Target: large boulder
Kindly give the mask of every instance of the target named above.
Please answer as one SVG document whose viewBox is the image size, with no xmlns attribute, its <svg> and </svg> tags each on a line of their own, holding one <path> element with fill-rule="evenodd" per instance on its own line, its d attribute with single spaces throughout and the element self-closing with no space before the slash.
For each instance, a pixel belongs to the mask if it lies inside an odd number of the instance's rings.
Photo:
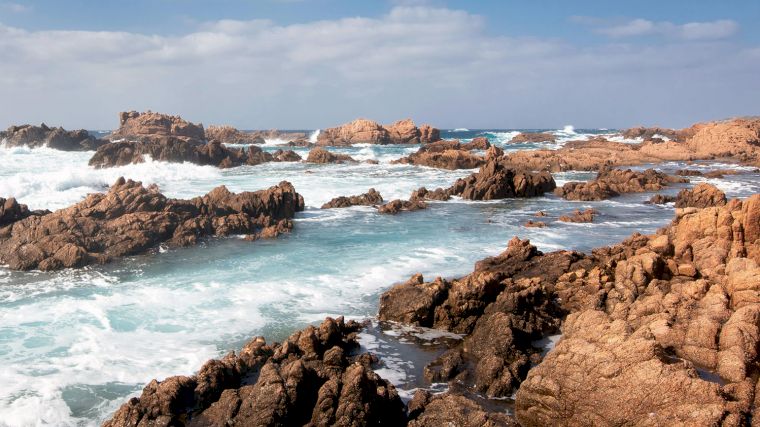
<svg viewBox="0 0 760 427">
<path fill-rule="evenodd" d="M 690 189 L 685 189 L 680 191 L 676 197 L 675 204 L 676 208 L 683 208 L 690 207 L 703 208 L 715 206 L 722 206 L 727 203 L 726 194 L 713 185 L 706 183 L 701 183 Z"/>
<path fill-rule="evenodd" d="M 432 142 L 440 139 L 440 134 L 438 130 L 427 125 L 423 125 L 419 128 L 409 119 L 398 121 L 385 127 L 376 122 L 365 119 L 358 119 L 338 127 L 325 129 L 319 135 L 317 141 L 318 145 L 342 146 L 362 143 L 379 144 L 414 144 Z"/>
<path fill-rule="evenodd" d="M 554 134 L 545 132 L 521 132 L 513 137 L 510 141 L 510 143 L 525 143 L 552 142 L 556 142 L 556 137 Z"/>
<path fill-rule="evenodd" d="M 142 113 L 134 111 L 119 113 L 119 128 L 110 135 L 110 140 L 119 140 L 123 139 L 132 140 L 141 140 L 152 139 L 158 137 L 174 137 L 179 139 L 188 140 L 204 141 L 206 138 L 205 132 L 202 124 L 196 124 L 186 121 L 180 117 L 148 111 Z"/>
<path fill-rule="evenodd" d="M 466 178 L 457 180 L 455 184 L 448 190 L 451 195 L 459 195 L 465 199 L 476 200 L 490 200 L 514 197 L 536 197 L 556 189 L 556 183 L 549 172 L 533 172 L 511 169 L 496 158 L 489 158 L 477 173 L 473 174 Z"/>
<path fill-rule="evenodd" d="M 38 216 L 46 214 L 50 212 L 46 210 L 42 211 L 30 211 L 27 206 L 28 205 L 18 203 L 16 199 L 12 197 L 7 199 L 0 197 L 0 228 L 4 227 L 15 222 L 31 216 Z"/>
<path fill-rule="evenodd" d="M 556 194 L 568 200 L 593 201 L 606 199 L 618 196 L 623 193 L 657 191 L 673 182 L 688 182 L 687 180 L 670 176 L 652 169 L 641 172 L 631 170 L 605 169 L 598 173 L 596 179 L 588 182 L 570 182 L 555 190 Z"/>
<path fill-rule="evenodd" d="M 321 147 L 316 147 L 311 150 L 308 154 L 306 161 L 308 163 L 317 163 L 321 164 L 334 163 L 347 163 L 345 162 L 353 163 L 357 161 L 348 155 L 334 153 L 327 150 Z"/>
<path fill-rule="evenodd" d="M 343 208 L 360 205 L 369 206 L 375 206 L 383 203 L 383 199 L 379 192 L 377 192 L 374 188 L 370 188 L 367 193 L 356 196 L 340 196 L 331 200 L 323 205 L 322 205 L 321 209 Z"/>
<path fill-rule="evenodd" d="M 232 353 L 219 360 L 208 360 L 197 374 L 189 377 L 171 377 L 159 382 L 154 380 L 145 387 L 139 398 L 132 398 L 104 423 L 104 427 L 134 427 L 166 425 L 182 425 L 187 427 L 288 425 L 343 426 L 406 425 L 405 408 L 393 385 L 382 379 L 364 363 L 368 355 L 353 355 L 359 347 L 355 336 L 362 326 L 354 321 L 344 322 L 343 317 L 336 319 L 328 318 L 317 327 L 310 326 L 293 334 L 282 344 L 267 344 L 263 337 L 256 337 L 245 345 L 239 354 Z"/>
<path fill-rule="evenodd" d="M 89 151 L 94 150 L 108 142 L 108 141 L 96 138 L 90 134 L 85 130 L 67 131 L 61 127 L 51 128 L 43 123 L 39 126 L 28 125 L 12 126 L 0 135 L 0 141 L 4 141 L 7 146 L 27 146 L 32 148 L 45 146 L 55 149 L 65 151 Z"/>
<path fill-rule="evenodd" d="M 417 152 L 393 161 L 391 163 L 418 165 L 451 170 L 462 169 L 471 169 L 479 167 L 485 163 L 484 157 L 473 153 L 470 151 L 491 148 L 486 138 L 485 143 L 481 140 L 476 141 L 466 144 L 462 144 L 458 141 L 439 141 L 424 145 L 419 148 Z"/>
<path fill-rule="evenodd" d="M 213 140 L 217 140 L 225 144 L 264 144 L 266 140 L 258 134 L 251 132 L 243 132 L 231 126 L 226 125 L 220 126 L 213 125 L 205 128 L 205 139 L 210 141 Z"/>
<path fill-rule="evenodd" d="M 0 262 L 16 270 L 52 270 L 79 267 L 95 263 L 104 263 L 119 257 L 143 253 L 162 244 L 173 246 L 185 246 L 194 244 L 204 236 L 239 234 L 253 236 L 274 236 L 291 228 L 293 215 L 304 208 L 303 199 L 287 181 L 274 187 L 256 192 L 231 193 L 223 186 L 216 188 L 204 196 L 188 200 L 166 198 L 154 188 L 144 188 L 141 183 L 121 178 L 105 193 L 89 194 L 85 200 L 70 207 L 42 216 L 33 216 L 13 222 L 10 226 L 0 229 Z"/>
</svg>

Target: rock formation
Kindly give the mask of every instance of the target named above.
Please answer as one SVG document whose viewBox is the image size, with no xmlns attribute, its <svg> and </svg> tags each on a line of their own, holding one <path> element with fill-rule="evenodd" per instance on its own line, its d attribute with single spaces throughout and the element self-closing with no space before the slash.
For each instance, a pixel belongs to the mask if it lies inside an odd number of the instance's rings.
<svg viewBox="0 0 760 427">
<path fill-rule="evenodd" d="M 724 206 L 727 202 L 726 195 L 716 187 L 710 184 L 705 183 L 701 183 L 690 189 L 685 189 L 680 191 L 676 197 L 675 204 L 676 208 L 683 208 L 690 207 L 703 208 L 715 206 Z"/>
<path fill-rule="evenodd" d="M 39 126 L 28 125 L 14 126 L 9 127 L 5 132 L 0 132 L 0 142 L 5 141 L 6 146 L 27 146 L 32 148 L 45 146 L 55 149 L 65 151 L 88 151 L 95 150 L 108 142 L 94 137 L 85 130 L 67 131 L 61 127 L 51 128 L 43 123 Z"/>
<path fill-rule="evenodd" d="M 383 126 L 376 122 L 365 119 L 358 119 L 338 127 L 325 129 L 318 135 L 317 144 L 324 146 L 341 146 L 361 143 L 380 144 L 416 144 L 432 142 L 440 140 L 440 131 L 428 125 L 422 125 L 418 128 L 411 119 L 401 120 L 387 126 Z"/>
<path fill-rule="evenodd" d="M 336 319 L 328 318 L 317 327 L 311 326 L 293 334 L 282 344 L 267 344 L 263 337 L 256 337 L 245 345 L 239 354 L 232 353 L 219 360 L 209 360 L 196 375 L 171 377 L 159 382 L 154 380 L 145 387 L 140 397 L 126 402 L 103 427 L 134 427 L 166 425 L 182 425 L 188 427 L 213 426 L 253 426 L 276 425 L 351 426 L 404 425 L 406 420 L 405 408 L 394 387 L 371 370 L 367 361 L 372 359 L 369 354 L 352 355 L 358 347 L 356 334 L 362 326 L 354 321 L 344 322 L 343 317 Z"/>
<path fill-rule="evenodd" d="M 644 140 L 651 140 L 655 138 L 660 138 L 664 137 L 671 140 L 682 140 L 682 135 L 679 131 L 672 129 L 657 127 L 646 127 L 640 126 L 633 128 L 627 129 L 621 132 L 622 136 L 628 139 L 633 139 L 640 138 Z"/>
<path fill-rule="evenodd" d="M 540 196 L 555 189 L 556 185 L 554 180 L 550 173 L 544 172 L 529 172 L 512 169 L 496 158 L 489 158 L 479 171 L 466 178 L 457 180 L 455 184 L 447 191 L 452 195 L 459 195 L 465 199 L 476 200 L 490 200 L 514 197 L 533 197 Z"/>
<path fill-rule="evenodd" d="M 523 143 L 527 142 L 531 143 L 542 142 L 556 142 L 556 137 L 553 133 L 539 132 L 521 132 L 513 137 L 510 141 L 510 143 Z"/>
<path fill-rule="evenodd" d="M 472 169 L 481 166 L 485 161 L 484 157 L 470 152 L 473 150 L 484 150 L 492 147 L 485 137 L 481 140 L 475 141 L 466 144 L 462 144 L 458 141 L 439 141 L 424 145 L 419 148 L 417 152 L 405 157 L 392 161 L 392 163 L 418 165 L 452 170 L 461 169 Z"/>
<path fill-rule="evenodd" d="M 0 228 L 4 227 L 15 222 L 31 216 L 41 216 L 50 213 L 48 210 L 30 211 L 26 204 L 19 204 L 16 199 L 12 197 L 7 199 L 0 197 Z"/>
<path fill-rule="evenodd" d="M 675 202 L 676 198 L 676 197 L 659 194 L 657 194 L 653 196 L 644 204 L 665 204 Z"/>
<path fill-rule="evenodd" d="M 150 111 L 142 113 L 134 111 L 128 112 L 120 112 L 119 117 L 120 127 L 110 135 L 110 139 L 114 141 L 124 139 L 132 141 L 140 141 L 151 140 L 155 138 L 173 137 L 178 139 L 187 140 L 204 141 L 206 137 L 202 124 L 195 124 L 185 121 L 181 117 L 152 112 Z"/>
<path fill-rule="evenodd" d="M 409 201 L 426 200 L 433 200 L 444 201 L 449 200 L 451 196 L 448 191 L 441 188 L 438 188 L 432 191 L 428 190 L 424 187 L 414 190 L 410 196 Z"/>
<path fill-rule="evenodd" d="M 331 200 L 323 205 L 322 205 L 321 209 L 343 208 L 360 205 L 369 206 L 375 206 L 383 203 L 383 199 L 379 192 L 377 192 L 374 188 L 370 188 L 367 193 L 356 196 L 340 196 Z"/>
<path fill-rule="evenodd" d="M 205 129 L 205 139 L 209 141 L 213 140 L 217 140 L 225 144 L 264 144 L 266 140 L 258 134 L 251 132 L 243 132 L 231 126 L 216 126 L 212 125 Z"/>
<path fill-rule="evenodd" d="M 558 220 L 564 222 L 579 223 L 592 223 L 595 217 L 599 213 L 594 209 L 590 208 L 583 211 L 579 210 L 575 210 L 572 214 L 568 215 L 561 215 Z"/>
<path fill-rule="evenodd" d="M 288 182 L 281 182 L 278 186 L 255 192 L 231 193 L 223 186 L 217 187 L 206 195 L 189 200 L 171 199 L 165 197 L 154 188 L 144 188 L 141 183 L 121 178 L 105 193 L 90 194 L 82 201 L 70 207 L 41 216 L 33 216 L 16 221 L 0 230 L 0 262 L 16 270 L 55 270 L 107 262 L 115 258 L 143 253 L 162 244 L 173 246 L 193 245 L 203 236 L 223 236 L 234 234 L 274 236 L 291 228 L 293 215 L 304 208 L 303 199 Z"/>
<path fill-rule="evenodd" d="M 272 152 L 273 161 L 278 162 L 298 162 L 302 160 L 301 156 L 292 150 L 283 150 L 279 149 L 273 153 Z"/>
<path fill-rule="evenodd" d="M 427 204 L 421 200 L 413 200 L 409 201 L 396 199 L 378 207 L 378 212 L 382 214 L 397 214 L 403 211 L 413 211 L 425 209 L 427 208 Z"/>
<path fill-rule="evenodd" d="M 595 180 L 587 182 L 570 182 L 555 190 L 555 194 L 569 200 L 591 201 L 607 199 L 618 196 L 623 193 L 657 191 L 673 182 L 689 182 L 687 180 L 670 176 L 652 169 L 648 169 L 642 172 L 629 170 L 605 169 L 599 172 Z"/>
<path fill-rule="evenodd" d="M 316 147 L 310 151 L 307 157 L 306 162 L 311 163 L 318 163 L 322 164 L 333 163 L 344 163 L 349 162 L 353 163 L 357 161 L 348 155 L 340 154 L 333 153 L 321 147 Z"/>
</svg>

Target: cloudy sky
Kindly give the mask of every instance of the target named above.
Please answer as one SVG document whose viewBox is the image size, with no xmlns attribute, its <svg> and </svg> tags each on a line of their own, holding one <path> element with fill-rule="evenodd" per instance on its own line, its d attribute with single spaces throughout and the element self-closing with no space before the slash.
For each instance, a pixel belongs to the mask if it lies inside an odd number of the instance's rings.
<svg viewBox="0 0 760 427">
<path fill-rule="evenodd" d="M 445 128 L 556 128 L 570 123 L 578 127 L 625 127 L 639 124 L 681 127 L 696 121 L 760 113 L 760 0 L 639 0 L 635 2 L 546 0 L 542 1 L 348 0 L 133 0 L 118 2 L 95 0 L 0 0 L 0 126 L 40 122 L 72 128 L 107 129 L 116 127 L 119 110 L 152 110 L 177 114 L 196 122 L 234 125 L 241 128 L 314 128 L 331 126 L 362 116 L 386 123 L 405 116 Z"/>
</svg>

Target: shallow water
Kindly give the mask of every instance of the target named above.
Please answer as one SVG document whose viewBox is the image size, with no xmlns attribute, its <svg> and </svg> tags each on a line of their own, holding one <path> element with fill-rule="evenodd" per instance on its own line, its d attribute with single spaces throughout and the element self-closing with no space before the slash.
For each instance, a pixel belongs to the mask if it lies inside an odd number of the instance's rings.
<svg viewBox="0 0 760 427">
<path fill-rule="evenodd" d="M 417 147 L 364 146 L 336 149 L 360 159 L 377 159 L 381 164 L 331 165 L 276 163 L 225 170 L 191 165 L 153 162 L 99 171 L 86 166 L 91 153 L 67 153 L 46 149 L 0 148 L 0 197 L 15 196 L 32 208 L 57 209 L 79 201 L 87 192 L 102 191 L 120 176 L 157 184 L 166 195 L 183 198 L 201 195 L 222 183 L 233 191 L 261 189 L 288 179 L 304 197 L 308 208 L 297 216 L 293 233 L 271 241 L 248 242 L 238 238 L 211 239 L 198 246 L 128 258 L 108 265 L 53 273 L 0 271 L 0 425 L 96 425 L 153 378 L 192 373 L 206 360 L 240 348 L 245 341 L 258 334 L 277 341 L 307 324 L 340 314 L 359 319 L 374 317 L 381 292 L 419 271 L 426 277 L 466 275 L 478 259 L 501 252 L 511 237 L 528 238 L 542 250 L 575 249 L 584 251 L 621 240 L 635 231 L 651 233 L 671 220 L 674 206 L 643 205 L 652 193 L 628 195 L 605 202 L 567 202 L 552 196 L 524 200 L 432 202 L 427 210 L 384 217 L 368 207 L 323 211 L 316 208 L 333 197 L 362 193 L 374 186 L 386 199 L 407 198 L 414 188 L 446 186 L 472 171 L 447 171 L 403 165 L 389 165 L 389 161 L 415 151 Z M 398 384 L 404 396 L 418 386 L 422 360 L 408 365 L 391 350 L 384 356 L 381 343 L 377 346 L 386 363 L 382 374 Z M 757 173 L 708 180 L 735 197 L 759 192 Z M 590 206 L 602 212 L 594 224 L 555 223 L 557 215 Z M 484 134 L 507 150 L 542 147 L 547 144 L 509 145 L 501 130 Z M 521 226 L 539 209 L 548 213 L 549 228 L 535 229 Z M 594 178 L 590 173 L 564 173 L 555 175 L 559 184 L 569 180 Z M 485 132 L 472 131 L 458 137 L 467 139 Z M 664 192 L 675 195 L 682 184 Z M 726 165 L 703 165 L 718 170 Z M 664 167 L 681 168 L 682 164 L 673 163 Z M 307 149 L 296 150 L 305 157 Z"/>
</svg>

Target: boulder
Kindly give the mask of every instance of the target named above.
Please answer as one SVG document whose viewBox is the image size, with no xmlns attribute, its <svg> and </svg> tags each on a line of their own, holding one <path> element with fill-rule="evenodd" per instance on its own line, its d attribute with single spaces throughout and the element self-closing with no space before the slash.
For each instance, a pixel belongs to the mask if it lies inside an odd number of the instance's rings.
<svg viewBox="0 0 760 427">
<path fill-rule="evenodd" d="M 458 180 L 448 191 L 450 195 L 459 195 L 463 198 L 473 200 L 490 200 L 514 197 L 537 197 L 553 190 L 556 186 L 555 181 L 549 172 L 530 172 L 511 169 L 495 158 L 489 158 L 487 162 L 475 173 L 466 178 Z"/>
<path fill-rule="evenodd" d="M 556 137 L 553 133 L 539 132 L 521 132 L 513 137 L 510 141 L 510 143 L 523 143 L 552 142 L 556 142 Z"/>
<path fill-rule="evenodd" d="M 368 192 L 357 196 L 341 196 L 333 199 L 321 206 L 321 209 L 343 208 L 360 205 L 369 206 L 375 206 L 383 203 L 383 199 L 379 192 L 377 192 L 374 188 L 370 188 Z"/>
<path fill-rule="evenodd" d="M 676 197 L 661 194 L 657 194 L 653 196 L 646 202 L 644 203 L 648 204 L 665 204 L 675 202 L 676 198 Z"/>
<path fill-rule="evenodd" d="M 472 143 L 462 144 L 458 141 L 439 141 L 424 145 L 419 148 L 417 152 L 393 161 L 390 163 L 399 164 L 410 164 L 451 170 L 462 169 L 472 169 L 481 166 L 485 161 L 482 156 L 471 153 L 471 150 L 482 149 L 488 149 L 490 146 L 486 138 L 484 145 L 482 141 Z M 487 148 L 480 148 L 488 144 Z"/>
<path fill-rule="evenodd" d="M 119 128 L 108 137 L 113 141 L 125 139 L 128 140 L 150 140 L 154 138 L 159 138 L 172 137 L 183 140 L 205 141 L 206 137 L 205 132 L 202 124 L 196 124 L 183 120 L 181 117 L 147 111 L 142 113 L 134 111 L 122 112 L 119 115 Z"/>
<path fill-rule="evenodd" d="M 623 193 L 654 191 L 659 190 L 673 182 L 689 182 L 683 179 L 672 177 L 650 168 L 642 172 L 629 170 L 605 169 L 599 172 L 595 180 L 587 182 L 570 182 L 555 190 L 555 194 L 569 200 L 591 201 L 602 200 L 618 196 Z"/>
<path fill-rule="evenodd" d="M 107 143 L 108 141 L 96 138 L 90 134 L 85 130 L 67 131 L 61 127 L 51 128 L 43 123 L 39 126 L 28 125 L 12 126 L 0 135 L 0 141 L 4 141 L 6 146 L 27 146 L 33 148 L 46 146 L 50 148 L 65 151 L 92 151 Z"/>
<path fill-rule="evenodd" d="M 16 199 L 12 197 L 7 199 L 0 197 L 0 229 L 15 222 L 31 216 L 42 216 L 50 212 L 46 210 L 32 211 L 28 209 L 27 205 L 18 203 Z"/>
<path fill-rule="evenodd" d="M 278 150 L 272 153 L 273 161 L 278 162 L 298 162 L 302 160 L 301 156 L 292 150 Z"/>
<path fill-rule="evenodd" d="M 378 207 L 378 213 L 385 214 L 397 214 L 403 211 L 413 211 L 425 209 L 427 208 L 427 204 L 421 200 L 415 200 L 409 201 L 396 199 Z"/>
<path fill-rule="evenodd" d="M 432 200 L 445 201 L 450 199 L 450 195 L 447 190 L 441 188 L 437 188 L 431 191 L 425 188 L 426 187 L 421 187 L 411 193 L 409 200 L 411 201 L 424 200 Z"/>
<path fill-rule="evenodd" d="M 572 214 L 568 215 L 561 215 L 558 220 L 564 222 L 579 223 L 592 223 L 596 215 L 598 215 L 598 211 L 592 208 L 590 208 L 583 211 L 579 210 L 575 210 Z"/>
<path fill-rule="evenodd" d="M 271 236 L 290 229 L 295 212 L 304 210 L 303 199 L 287 181 L 265 190 L 233 194 L 221 185 L 204 196 L 188 200 L 166 198 L 153 187 L 145 188 L 140 183 L 121 178 L 105 193 L 90 194 L 82 201 L 70 207 L 41 216 L 33 216 L 13 222 L 10 226 L 0 229 L 0 262 L 15 270 L 54 270 L 79 267 L 95 263 L 104 263 L 119 257 L 144 253 L 162 244 L 170 246 L 185 246 L 194 244 L 201 238 L 207 236 L 224 236 L 232 234 Z"/>
<path fill-rule="evenodd" d="M 325 129 L 318 135 L 317 144 L 323 146 L 342 146 L 362 143 L 377 144 L 415 144 L 432 142 L 440 139 L 440 131 L 428 125 L 423 125 L 418 128 L 413 121 L 407 119 L 398 121 L 388 126 L 383 126 L 376 122 L 365 119 L 358 119 L 338 127 Z"/>
<path fill-rule="evenodd" d="M 205 129 L 205 140 L 217 140 L 225 144 L 265 144 L 265 139 L 258 134 L 251 132 L 243 132 L 231 126 L 226 125 L 222 126 L 218 126 L 212 125 Z"/>
<path fill-rule="evenodd" d="M 702 208 L 716 206 L 724 206 L 727 202 L 726 195 L 715 186 L 707 183 L 701 183 L 692 188 L 681 190 L 676 197 L 675 204 L 676 208 L 684 208 L 689 207 Z"/>
<path fill-rule="evenodd" d="M 310 151 L 305 161 L 309 163 L 318 163 L 322 164 L 333 163 L 344 163 L 349 162 L 353 163 L 357 161 L 348 155 L 340 154 L 333 153 L 321 147 L 316 147 Z"/>
</svg>

